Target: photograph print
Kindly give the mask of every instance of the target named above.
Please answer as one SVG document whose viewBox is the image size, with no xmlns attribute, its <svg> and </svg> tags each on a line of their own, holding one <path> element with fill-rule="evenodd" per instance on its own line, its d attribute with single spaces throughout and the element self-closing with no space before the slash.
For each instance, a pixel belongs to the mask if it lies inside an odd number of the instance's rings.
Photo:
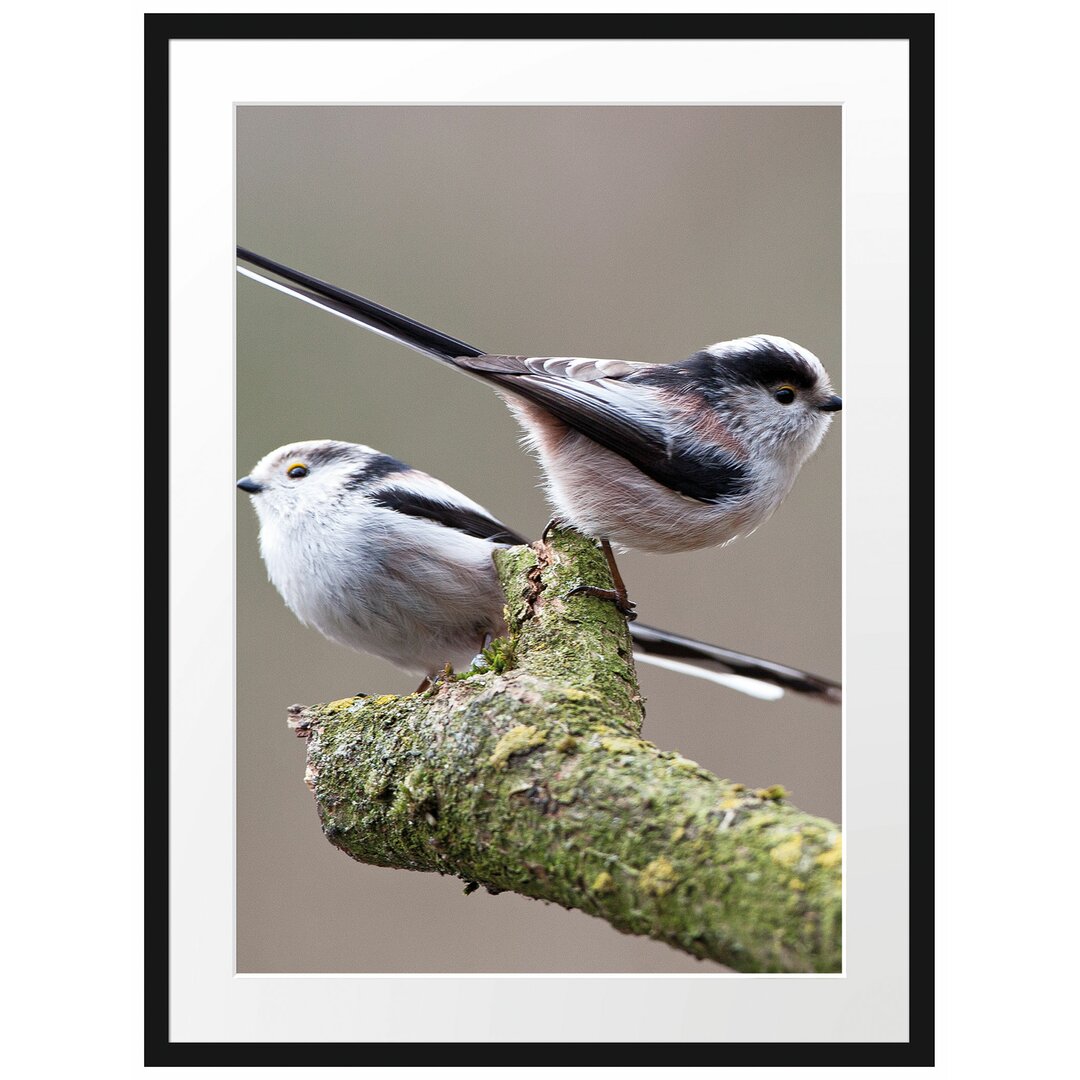
<svg viewBox="0 0 1080 1080">
<path fill-rule="evenodd" d="M 236 960 L 238 973 L 677 973 L 703 975 L 842 972 L 843 408 L 842 315 L 842 129 L 840 105 L 240 105 L 236 106 Z"/>
</svg>

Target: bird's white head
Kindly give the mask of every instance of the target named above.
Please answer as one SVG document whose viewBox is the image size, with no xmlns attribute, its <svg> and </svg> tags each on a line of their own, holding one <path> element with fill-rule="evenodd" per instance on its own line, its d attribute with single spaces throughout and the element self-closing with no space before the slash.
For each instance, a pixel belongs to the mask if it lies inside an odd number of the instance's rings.
<svg viewBox="0 0 1080 1080">
<path fill-rule="evenodd" d="M 364 445 L 322 439 L 293 443 L 272 451 L 261 459 L 248 475 L 237 481 L 237 487 L 249 494 L 261 521 L 288 519 L 331 512 L 354 491 L 379 478 L 409 468 L 401 462 Z"/>
<path fill-rule="evenodd" d="M 797 468 L 818 447 L 843 401 L 835 393 L 823 364 L 812 352 L 785 338 L 772 335 L 755 336 L 714 344 L 699 355 L 711 369 L 711 377 L 702 382 L 715 395 L 733 432 L 753 446 L 769 450 Z"/>
</svg>

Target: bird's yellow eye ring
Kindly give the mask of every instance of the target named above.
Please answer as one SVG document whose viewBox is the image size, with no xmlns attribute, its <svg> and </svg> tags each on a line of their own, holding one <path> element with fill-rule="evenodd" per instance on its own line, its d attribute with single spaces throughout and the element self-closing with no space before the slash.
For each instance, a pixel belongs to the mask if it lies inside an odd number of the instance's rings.
<svg viewBox="0 0 1080 1080">
<path fill-rule="evenodd" d="M 792 386 L 784 385 L 774 391 L 774 398 L 780 403 L 786 405 L 793 403 L 796 397 L 796 392 Z"/>
<path fill-rule="evenodd" d="M 287 475 L 293 479 L 299 479 L 305 477 L 309 474 L 309 469 L 305 464 L 297 462 L 289 466 L 287 470 Z"/>
</svg>

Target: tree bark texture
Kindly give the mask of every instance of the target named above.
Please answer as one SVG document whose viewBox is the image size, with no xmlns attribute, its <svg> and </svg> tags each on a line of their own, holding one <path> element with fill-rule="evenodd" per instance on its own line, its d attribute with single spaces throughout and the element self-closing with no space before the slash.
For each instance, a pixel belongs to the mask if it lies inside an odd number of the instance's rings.
<svg viewBox="0 0 1080 1080">
<path fill-rule="evenodd" d="M 841 963 L 841 835 L 839 826 L 791 807 L 781 786 L 755 790 L 718 777 L 673 751 L 664 751 L 640 737 L 643 712 L 626 624 L 610 602 L 566 595 L 575 584 L 611 584 L 605 561 L 593 542 L 559 529 L 545 542 L 500 553 L 496 559 L 506 595 L 509 636 L 487 649 L 488 669 L 445 678 L 428 691 L 403 697 L 352 698 L 296 710 L 291 723 L 308 741 L 307 776 L 327 838 L 359 862 L 455 875 L 495 892 L 509 890 L 602 917 L 622 932 L 645 935 L 740 971 L 837 972 Z"/>
</svg>

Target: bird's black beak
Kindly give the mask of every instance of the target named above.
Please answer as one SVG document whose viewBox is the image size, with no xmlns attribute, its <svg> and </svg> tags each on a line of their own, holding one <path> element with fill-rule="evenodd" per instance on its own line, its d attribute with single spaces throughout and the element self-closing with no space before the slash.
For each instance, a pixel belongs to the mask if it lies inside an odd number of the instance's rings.
<svg viewBox="0 0 1080 1080">
<path fill-rule="evenodd" d="M 824 404 L 818 407 L 823 411 L 831 412 L 840 411 L 842 408 L 842 397 L 833 394 Z"/>
<path fill-rule="evenodd" d="M 250 494 L 257 494 L 263 490 L 263 486 L 257 482 L 253 480 L 250 476 L 246 476 L 237 481 L 237 488 Z"/>
</svg>

